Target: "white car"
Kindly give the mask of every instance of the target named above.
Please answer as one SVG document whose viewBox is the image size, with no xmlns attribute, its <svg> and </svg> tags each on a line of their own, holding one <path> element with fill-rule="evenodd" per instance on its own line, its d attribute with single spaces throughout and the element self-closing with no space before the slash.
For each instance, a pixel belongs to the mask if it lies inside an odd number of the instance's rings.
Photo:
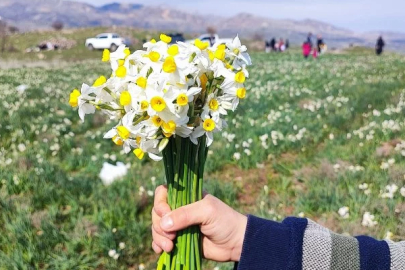
<svg viewBox="0 0 405 270">
<path fill-rule="evenodd" d="M 230 43 L 234 40 L 230 38 L 222 38 L 222 39 L 216 34 L 213 35 L 209 34 L 204 34 L 197 38 L 204 42 L 209 42 L 211 47 L 215 48 L 220 45 L 223 44 Z M 194 43 L 195 40 L 194 39 L 192 40 L 188 40 L 185 42 L 190 43 Z"/>
<path fill-rule="evenodd" d="M 103 33 L 98 35 L 94 38 L 90 38 L 86 39 L 85 45 L 89 50 L 100 49 L 110 49 L 111 51 L 115 51 L 119 46 L 126 43 L 125 39 L 114 33 Z"/>
</svg>

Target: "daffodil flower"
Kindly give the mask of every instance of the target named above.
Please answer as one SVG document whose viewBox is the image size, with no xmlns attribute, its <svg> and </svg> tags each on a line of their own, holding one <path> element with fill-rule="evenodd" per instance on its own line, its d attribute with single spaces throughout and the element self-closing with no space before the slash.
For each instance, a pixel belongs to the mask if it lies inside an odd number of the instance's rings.
<svg viewBox="0 0 405 270">
<path fill-rule="evenodd" d="M 82 121 L 84 121 L 85 115 L 88 114 L 94 114 L 96 110 L 95 106 L 90 102 L 94 102 L 97 89 L 86 84 L 82 84 L 81 90 L 79 96 L 77 96 L 77 103 L 79 116 L 80 117 Z M 79 94 L 75 91 L 74 91 L 76 95 Z"/>
<path fill-rule="evenodd" d="M 217 121 L 220 117 L 222 115 L 227 115 L 227 109 L 228 111 L 231 107 L 231 103 L 227 101 L 217 97 L 214 93 L 212 93 L 207 97 L 207 101 L 203 109 L 201 116 L 203 119 L 206 118 L 210 117 L 210 116 Z"/>
<path fill-rule="evenodd" d="M 213 135 L 214 133 L 219 131 L 222 130 L 223 122 L 220 118 L 218 122 L 215 121 L 211 118 L 205 118 L 204 120 L 203 118 L 199 126 L 194 129 L 190 136 L 190 140 L 195 144 L 198 144 L 198 138 L 199 138 L 205 135 L 207 138 L 207 146 L 210 146 L 212 143 L 214 138 Z"/>
<path fill-rule="evenodd" d="M 230 51 L 230 55 L 234 56 L 235 60 L 234 65 L 235 69 L 238 69 L 245 65 L 251 65 L 252 63 L 251 59 L 248 53 L 247 52 L 247 47 L 244 45 L 242 45 L 238 36 L 236 36 L 233 40 L 232 42 L 226 44 L 227 47 Z"/>
<path fill-rule="evenodd" d="M 122 119 L 121 123 L 107 132 L 104 136 L 105 139 L 112 139 L 115 144 L 122 146 L 125 153 L 129 153 L 132 148 L 136 147 L 136 139 L 134 139 L 135 135 L 143 128 L 143 122 L 135 126 L 133 124 L 133 119 L 135 115 L 135 112 L 128 112 Z"/>
</svg>

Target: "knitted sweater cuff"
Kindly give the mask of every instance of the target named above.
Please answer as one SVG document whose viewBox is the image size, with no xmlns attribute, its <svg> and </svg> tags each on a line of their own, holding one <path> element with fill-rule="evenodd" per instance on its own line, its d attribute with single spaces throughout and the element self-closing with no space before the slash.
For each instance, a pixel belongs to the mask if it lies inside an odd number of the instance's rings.
<svg viewBox="0 0 405 270">
<path fill-rule="evenodd" d="M 248 218 L 247 228 L 245 234 L 240 262 L 236 264 L 235 269 L 242 270 L 254 269 L 269 270 L 273 270 L 287 269 L 288 265 L 288 256 L 290 247 L 291 229 L 289 225 L 259 218 L 249 215 Z"/>
</svg>

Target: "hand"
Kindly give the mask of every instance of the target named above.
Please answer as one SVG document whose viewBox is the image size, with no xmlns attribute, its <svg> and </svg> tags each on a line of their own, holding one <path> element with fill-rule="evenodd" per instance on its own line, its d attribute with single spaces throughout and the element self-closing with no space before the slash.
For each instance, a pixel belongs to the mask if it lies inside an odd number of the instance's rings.
<svg viewBox="0 0 405 270">
<path fill-rule="evenodd" d="M 156 253 L 168 252 L 172 251 L 174 245 L 173 241 L 176 236 L 176 231 L 184 229 L 193 225 L 199 225 L 203 236 L 203 254 L 205 258 L 219 262 L 234 261 L 239 261 L 241 255 L 244 236 L 247 224 L 247 217 L 237 212 L 218 199 L 211 195 L 207 195 L 200 201 L 180 208 L 172 211 L 167 203 L 167 188 L 163 186 L 159 186 L 155 192 L 155 196 L 154 207 L 152 211 L 152 232 L 153 238 L 152 247 Z"/>
</svg>

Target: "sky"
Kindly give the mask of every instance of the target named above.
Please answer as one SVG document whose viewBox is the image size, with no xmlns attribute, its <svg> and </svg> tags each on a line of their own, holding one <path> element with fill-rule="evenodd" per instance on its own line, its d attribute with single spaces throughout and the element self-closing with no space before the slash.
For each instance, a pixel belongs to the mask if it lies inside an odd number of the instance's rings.
<svg viewBox="0 0 405 270">
<path fill-rule="evenodd" d="M 230 16 L 245 12 L 270 18 L 281 19 L 292 19 L 296 20 L 309 19 L 314 19 L 330 23 L 336 26 L 360 32 L 377 31 L 388 31 L 405 32 L 405 0 L 193 0 L 105 0 L 75 0 L 85 2 L 98 6 L 104 4 L 113 2 L 126 3 L 137 3 L 147 5 L 163 5 L 169 7 L 180 9 L 201 14 L 212 14 L 224 16 Z"/>
</svg>

